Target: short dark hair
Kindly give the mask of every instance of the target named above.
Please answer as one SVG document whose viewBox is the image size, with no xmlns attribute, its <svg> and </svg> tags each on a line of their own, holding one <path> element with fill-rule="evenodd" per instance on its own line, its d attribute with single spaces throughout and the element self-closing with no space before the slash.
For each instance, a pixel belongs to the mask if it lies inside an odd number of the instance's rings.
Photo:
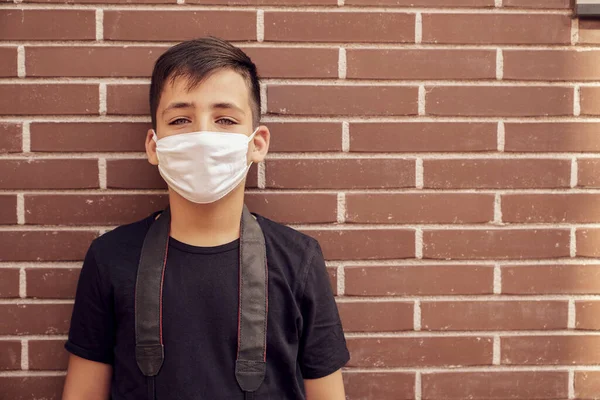
<svg viewBox="0 0 600 400">
<path fill-rule="evenodd" d="M 159 57 L 155 64 L 152 75 L 149 99 L 153 129 L 156 129 L 157 121 L 157 110 L 166 81 L 173 82 L 176 78 L 181 77 L 188 79 L 188 88 L 192 89 L 216 71 L 224 69 L 231 69 L 244 77 L 249 87 L 251 107 L 253 116 L 253 125 L 258 126 L 260 119 L 260 106 L 261 102 L 260 87 L 260 81 L 255 64 L 243 51 L 224 40 L 214 37 L 205 37 L 180 43 L 172 47 Z"/>
</svg>

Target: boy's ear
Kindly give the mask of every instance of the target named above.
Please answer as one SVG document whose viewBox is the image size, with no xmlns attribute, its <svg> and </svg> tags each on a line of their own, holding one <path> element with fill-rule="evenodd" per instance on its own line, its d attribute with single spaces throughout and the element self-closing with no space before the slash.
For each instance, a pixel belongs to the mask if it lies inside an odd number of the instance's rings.
<svg viewBox="0 0 600 400">
<path fill-rule="evenodd" d="M 145 148 L 149 163 L 155 166 L 159 164 L 158 159 L 158 157 L 156 151 L 156 143 L 153 138 L 154 136 L 154 131 L 153 129 L 149 129 L 145 140 Z"/>
<path fill-rule="evenodd" d="M 265 125 L 260 125 L 252 141 L 252 143 L 249 149 L 249 159 L 254 163 L 260 163 L 265 159 L 269 149 L 270 141 L 270 133 L 269 129 Z"/>
</svg>

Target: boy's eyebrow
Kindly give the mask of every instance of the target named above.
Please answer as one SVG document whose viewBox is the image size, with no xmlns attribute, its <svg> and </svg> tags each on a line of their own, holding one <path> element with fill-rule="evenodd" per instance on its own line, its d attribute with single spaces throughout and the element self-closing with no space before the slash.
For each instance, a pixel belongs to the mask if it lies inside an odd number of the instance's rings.
<svg viewBox="0 0 600 400">
<path fill-rule="evenodd" d="M 232 109 L 240 113 L 245 115 L 245 113 L 243 109 L 232 103 L 224 102 L 221 103 L 216 103 L 212 105 L 213 110 L 214 109 Z"/>
<path fill-rule="evenodd" d="M 169 104 L 162 112 L 163 115 L 167 112 L 173 109 L 191 108 L 195 107 L 193 103 L 185 102 L 177 102 Z"/>
</svg>

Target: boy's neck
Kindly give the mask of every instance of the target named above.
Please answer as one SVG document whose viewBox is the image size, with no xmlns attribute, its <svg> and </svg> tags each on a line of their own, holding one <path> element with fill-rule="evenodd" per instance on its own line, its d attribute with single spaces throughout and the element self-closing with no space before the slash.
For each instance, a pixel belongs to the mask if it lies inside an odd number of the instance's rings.
<svg viewBox="0 0 600 400">
<path fill-rule="evenodd" d="M 179 241 L 193 246 L 206 247 L 214 247 L 232 242 L 240 237 L 240 224 L 244 201 L 244 186 L 242 185 L 217 202 L 208 204 L 198 204 L 190 202 L 172 190 L 169 190 L 169 198 L 172 218 L 170 236 Z"/>
</svg>

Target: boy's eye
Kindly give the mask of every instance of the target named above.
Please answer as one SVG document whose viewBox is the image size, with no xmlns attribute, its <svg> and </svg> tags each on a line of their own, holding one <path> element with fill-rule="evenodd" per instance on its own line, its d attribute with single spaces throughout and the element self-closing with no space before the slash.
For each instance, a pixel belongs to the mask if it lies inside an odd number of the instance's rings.
<svg viewBox="0 0 600 400">
<path fill-rule="evenodd" d="M 180 125 L 189 122 L 187 119 L 183 118 L 179 118 L 175 120 L 170 122 L 169 125 Z"/>
<path fill-rule="evenodd" d="M 236 124 L 236 122 L 230 119 L 224 118 L 222 118 L 217 120 L 217 123 L 225 125 L 232 125 Z"/>
</svg>

